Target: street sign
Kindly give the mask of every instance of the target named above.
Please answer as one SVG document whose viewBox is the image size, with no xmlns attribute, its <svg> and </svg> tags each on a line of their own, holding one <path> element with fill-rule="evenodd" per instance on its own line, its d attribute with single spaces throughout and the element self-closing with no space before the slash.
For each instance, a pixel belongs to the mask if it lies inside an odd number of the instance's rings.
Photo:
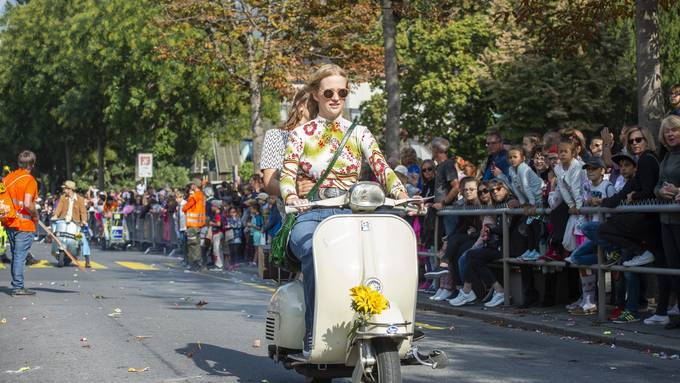
<svg viewBox="0 0 680 383">
<path fill-rule="evenodd" d="M 149 153 L 139 153 L 137 159 L 137 178 L 151 178 L 153 174 L 153 155 Z"/>
</svg>

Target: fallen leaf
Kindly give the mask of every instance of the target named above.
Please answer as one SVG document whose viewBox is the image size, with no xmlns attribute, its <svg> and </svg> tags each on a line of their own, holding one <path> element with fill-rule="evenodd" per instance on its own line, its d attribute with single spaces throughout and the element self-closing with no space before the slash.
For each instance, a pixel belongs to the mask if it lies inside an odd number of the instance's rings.
<svg viewBox="0 0 680 383">
<path fill-rule="evenodd" d="M 142 368 L 128 368 L 128 372 L 132 372 L 135 373 L 140 372 L 144 372 L 149 371 L 150 368 L 149 367 L 146 367 Z"/>
<path fill-rule="evenodd" d="M 139 341 L 149 338 L 151 338 L 151 336 L 137 335 L 139 336 L 135 336 L 135 339 Z"/>
<path fill-rule="evenodd" d="M 603 332 L 603 335 L 611 335 L 612 333 L 611 331 L 607 330 Z"/>
<path fill-rule="evenodd" d="M 94 298 L 97 299 L 107 299 L 102 295 L 94 295 Z"/>
<path fill-rule="evenodd" d="M 196 307 L 201 308 L 209 303 L 206 301 L 200 300 L 197 304 L 196 302 Z"/>
<path fill-rule="evenodd" d="M 114 313 L 120 313 L 118 314 L 122 313 L 122 310 L 119 308 L 115 308 L 114 311 Z"/>
</svg>

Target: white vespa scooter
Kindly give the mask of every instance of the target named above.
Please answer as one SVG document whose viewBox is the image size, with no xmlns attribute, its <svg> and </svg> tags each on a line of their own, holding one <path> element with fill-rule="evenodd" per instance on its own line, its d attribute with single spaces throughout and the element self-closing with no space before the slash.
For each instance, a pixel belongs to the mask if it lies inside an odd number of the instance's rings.
<svg viewBox="0 0 680 383">
<path fill-rule="evenodd" d="M 382 187 L 375 182 L 360 182 L 348 193 L 342 196 L 310 203 L 309 207 L 350 207 L 354 214 L 332 216 L 323 221 L 315 231 L 313 241 L 316 290 L 312 353 L 308 359 L 301 355 L 305 310 L 303 288 L 299 278 L 278 288 L 271 299 L 266 317 L 266 335 L 269 357 L 305 376 L 307 382 L 329 382 L 334 378 L 352 376 L 352 383 L 367 382 L 390 383 L 401 382 L 401 364 L 405 361 L 441 369 L 446 365 L 447 357 L 442 351 L 436 350 L 425 356 L 418 353 L 417 348 L 411 346 L 414 329 L 417 287 L 417 245 L 414 230 L 405 220 L 394 214 L 372 213 L 381 207 L 407 210 L 406 204 L 415 200 L 386 200 Z M 389 300 L 389 308 L 373 318 L 367 325 L 359 328 L 354 337 L 349 336 L 356 315 L 351 308 L 350 288 L 361 284 L 380 292 Z M 288 213 L 296 212 L 295 207 L 286 207 Z M 288 255 L 291 261 L 298 262 L 293 255 Z"/>
</svg>

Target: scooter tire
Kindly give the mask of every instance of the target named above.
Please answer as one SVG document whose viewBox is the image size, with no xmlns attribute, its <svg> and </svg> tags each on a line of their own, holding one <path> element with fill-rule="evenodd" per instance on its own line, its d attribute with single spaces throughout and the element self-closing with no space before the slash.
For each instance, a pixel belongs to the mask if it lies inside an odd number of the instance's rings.
<svg viewBox="0 0 680 383">
<path fill-rule="evenodd" d="M 398 351 L 398 347 L 397 343 L 389 339 L 375 339 L 373 343 L 376 355 L 376 366 L 374 371 L 377 375 L 376 383 L 402 383 L 401 370 L 401 363 Z"/>
</svg>

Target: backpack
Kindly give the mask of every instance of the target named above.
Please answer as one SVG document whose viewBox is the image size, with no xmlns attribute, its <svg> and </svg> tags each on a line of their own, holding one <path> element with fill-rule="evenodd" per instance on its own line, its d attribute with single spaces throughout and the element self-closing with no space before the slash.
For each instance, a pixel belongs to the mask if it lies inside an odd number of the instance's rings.
<svg viewBox="0 0 680 383">
<path fill-rule="evenodd" d="M 8 190 L 15 182 L 24 177 L 29 176 L 25 174 L 26 175 L 19 176 L 8 185 L 4 185 L 4 179 L 0 184 L 0 222 L 3 226 L 7 227 L 17 218 L 16 209 L 13 202 Z"/>
</svg>

